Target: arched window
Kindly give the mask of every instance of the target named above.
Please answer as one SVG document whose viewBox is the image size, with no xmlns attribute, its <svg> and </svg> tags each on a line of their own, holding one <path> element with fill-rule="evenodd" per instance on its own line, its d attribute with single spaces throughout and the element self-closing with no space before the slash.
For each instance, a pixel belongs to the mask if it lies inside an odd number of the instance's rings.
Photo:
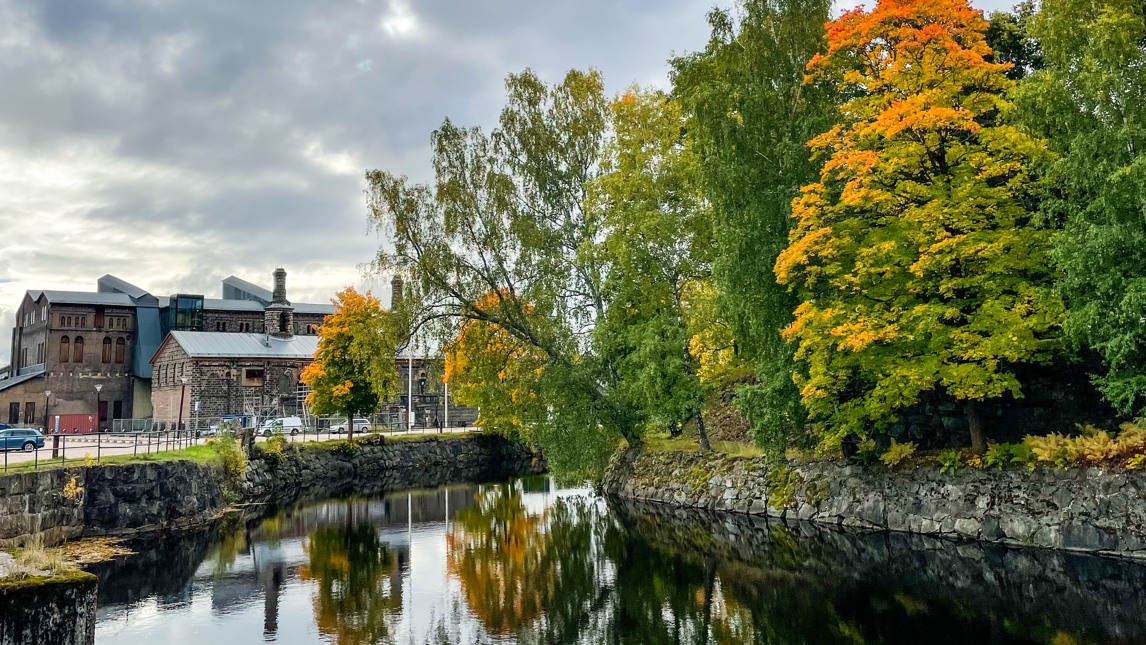
<svg viewBox="0 0 1146 645">
<path fill-rule="evenodd" d="M 59 351 L 60 363 L 66 363 L 70 361 L 71 347 L 69 336 L 63 336 L 60 341 Z"/>
<path fill-rule="evenodd" d="M 108 337 L 104 337 L 102 345 L 102 363 L 112 363 L 112 340 Z"/>
<path fill-rule="evenodd" d="M 125 362 L 125 352 L 126 346 L 125 339 L 121 338 L 116 339 L 115 357 L 115 361 L 117 364 L 121 364 Z"/>
<path fill-rule="evenodd" d="M 74 339 L 73 346 L 73 362 L 80 363 L 84 362 L 84 340 L 82 336 L 78 336 Z"/>
</svg>

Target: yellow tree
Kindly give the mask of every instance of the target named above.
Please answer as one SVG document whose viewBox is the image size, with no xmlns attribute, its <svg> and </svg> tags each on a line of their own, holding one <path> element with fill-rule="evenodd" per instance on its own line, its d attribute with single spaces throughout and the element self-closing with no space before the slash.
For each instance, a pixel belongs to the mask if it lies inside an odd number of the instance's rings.
<svg viewBox="0 0 1146 645">
<path fill-rule="evenodd" d="M 528 432 L 527 421 L 529 415 L 539 409 L 537 402 L 538 382 L 545 365 L 545 357 L 537 348 L 515 337 L 494 322 L 483 320 L 466 320 L 456 336 L 446 348 L 446 379 L 451 386 L 451 394 L 458 403 L 480 408 L 481 414 L 477 423 L 484 428 L 508 436 L 522 436 Z M 479 307 L 483 309 L 497 309 L 499 298 L 492 293 L 481 297 Z"/>
<path fill-rule="evenodd" d="M 349 438 L 353 439 L 353 420 L 356 414 L 371 413 L 377 410 L 380 402 L 396 393 L 399 387 L 396 360 L 397 333 L 389 312 L 383 309 L 379 300 L 370 293 L 360 294 L 351 286 L 336 295 L 334 313 L 326 317 L 318 332 L 318 345 L 314 361 L 302 372 L 301 381 L 312 389 L 306 401 L 315 414 L 324 415 L 341 413 L 347 415 Z"/>
<path fill-rule="evenodd" d="M 1008 395 L 1023 395 L 1014 366 L 1048 360 L 1056 347 L 1063 307 L 1049 289 L 1051 233 L 1032 224 L 1037 184 L 1036 168 L 1050 157 L 1045 145 L 999 119 L 1011 107 L 1005 96 L 1014 84 L 1006 75 L 1009 65 L 992 63 L 984 34 L 988 23 L 963 0 L 882 0 L 874 10 L 853 9 L 828 25 L 828 50 L 808 63 L 809 81 L 827 83 L 848 99 L 841 107 L 839 123 L 808 144 L 823 163 L 819 181 L 806 186 L 792 204 L 796 225 L 774 268 L 778 279 L 802 296 L 794 323 L 784 332 L 808 370 L 799 380 L 804 404 L 833 441 L 895 422 L 897 412 L 918 402 L 923 393 L 936 392 L 963 402 L 974 450 L 985 449 L 977 402 Z"/>
</svg>

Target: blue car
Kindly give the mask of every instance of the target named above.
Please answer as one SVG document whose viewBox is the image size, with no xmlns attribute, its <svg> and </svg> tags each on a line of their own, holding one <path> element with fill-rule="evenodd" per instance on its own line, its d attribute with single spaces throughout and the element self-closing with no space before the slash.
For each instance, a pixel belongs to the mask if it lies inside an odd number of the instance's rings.
<svg viewBox="0 0 1146 645">
<path fill-rule="evenodd" d="M 38 430 L 32 429 L 9 428 L 0 430 L 0 450 L 21 450 L 26 452 L 30 452 L 45 447 L 45 442 L 44 437 Z"/>
</svg>

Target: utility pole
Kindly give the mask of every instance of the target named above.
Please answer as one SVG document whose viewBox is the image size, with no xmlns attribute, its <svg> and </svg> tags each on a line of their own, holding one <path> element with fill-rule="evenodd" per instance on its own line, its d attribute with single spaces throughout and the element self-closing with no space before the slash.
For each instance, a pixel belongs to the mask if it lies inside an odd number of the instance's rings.
<svg viewBox="0 0 1146 645">
<path fill-rule="evenodd" d="M 407 419 L 407 431 L 412 430 L 414 425 L 413 412 L 412 371 L 413 349 L 414 340 L 412 336 L 407 346 L 408 366 L 408 396 Z"/>
</svg>

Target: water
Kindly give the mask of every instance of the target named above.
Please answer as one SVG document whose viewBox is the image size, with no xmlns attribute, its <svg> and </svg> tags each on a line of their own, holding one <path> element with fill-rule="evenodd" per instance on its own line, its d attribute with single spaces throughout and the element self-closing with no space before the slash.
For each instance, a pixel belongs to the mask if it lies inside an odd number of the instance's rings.
<svg viewBox="0 0 1146 645">
<path fill-rule="evenodd" d="M 789 528 L 746 517 L 678 511 L 656 506 L 610 505 L 582 490 L 559 490 L 546 478 L 528 478 L 505 484 L 468 486 L 306 504 L 256 522 L 140 546 L 140 554 L 102 568 L 96 645 L 163 643 L 403 644 L 544 643 L 767 643 L 771 644 L 950 643 L 1146 643 L 1146 567 L 1121 561 L 1027 549 L 1009 549 L 908 536 L 836 533 L 809 526 Z"/>
</svg>

